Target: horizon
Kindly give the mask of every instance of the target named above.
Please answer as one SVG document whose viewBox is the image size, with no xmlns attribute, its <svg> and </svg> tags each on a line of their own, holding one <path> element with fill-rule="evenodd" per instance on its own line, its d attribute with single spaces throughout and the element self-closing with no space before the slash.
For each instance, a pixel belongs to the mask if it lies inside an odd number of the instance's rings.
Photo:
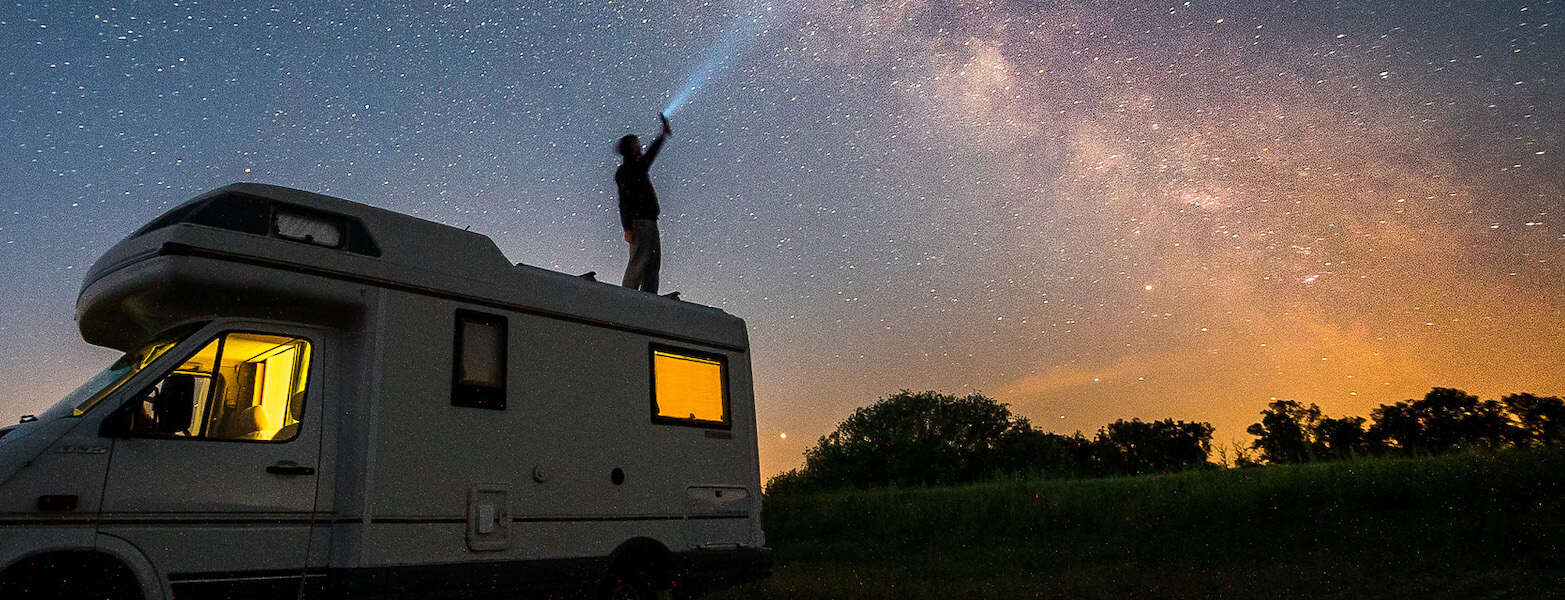
<svg viewBox="0 0 1565 600">
<path fill-rule="evenodd" d="M 1565 396 L 1565 208 L 1565 50 L 1556 0 L 1447 7 L 1391 3 L 1346 7 L 1320 1 L 1263 7 L 1202 3 L 955 7 L 919 0 L 862 3 L 812 0 L 770 14 L 753 39 L 682 106 L 652 175 L 663 209 L 664 289 L 746 319 L 750 329 L 763 480 L 802 463 L 802 452 L 854 410 L 903 389 L 989 395 L 1046 432 L 1089 434 L 1118 418 L 1198 420 L 1215 424 L 1214 446 L 1249 440 L 1244 430 L 1274 398 L 1317 404 L 1330 416 L 1368 416 L 1370 409 L 1450 386 L 1489 400 L 1511 393 Z M 752 3 L 645 2 L 541 9 L 438 6 L 401 13 L 285 7 L 5 8 L 0 26 L 14 42 L 5 62 L 8 157 L 0 224 L 0 419 L 41 411 L 118 356 L 80 341 L 71 315 L 84 270 L 121 237 L 182 201 L 234 181 L 258 181 L 341 197 L 489 235 L 511 261 L 616 281 L 626 262 L 612 184 L 615 138 L 655 133 L 658 114 Z"/>
</svg>

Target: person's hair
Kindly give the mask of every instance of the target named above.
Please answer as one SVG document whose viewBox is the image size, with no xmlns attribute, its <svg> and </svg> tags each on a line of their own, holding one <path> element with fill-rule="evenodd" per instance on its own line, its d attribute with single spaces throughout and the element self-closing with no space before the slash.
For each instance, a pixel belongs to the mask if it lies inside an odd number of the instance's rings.
<svg viewBox="0 0 1565 600">
<path fill-rule="evenodd" d="M 629 156 L 635 149 L 639 149 L 639 140 L 637 136 L 632 134 L 628 134 L 619 139 L 618 145 L 618 151 L 621 156 Z"/>
</svg>

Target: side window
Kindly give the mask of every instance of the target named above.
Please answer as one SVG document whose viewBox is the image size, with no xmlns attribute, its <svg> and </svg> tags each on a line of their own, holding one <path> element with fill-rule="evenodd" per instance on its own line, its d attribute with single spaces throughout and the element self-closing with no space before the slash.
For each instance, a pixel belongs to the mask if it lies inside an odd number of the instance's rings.
<svg viewBox="0 0 1565 600">
<path fill-rule="evenodd" d="M 728 428 L 730 423 L 726 377 L 726 358 L 721 355 L 657 345 L 651 347 L 652 405 L 653 422 L 686 425 L 703 427 Z"/>
<path fill-rule="evenodd" d="M 451 404 L 455 406 L 500 410 L 504 410 L 506 405 L 507 338 L 507 322 L 504 317 L 468 311 L 457 311 L 455 323 Z"/>
<path fill-rule="evenodd" d="M 132 429 L 137 436 L 282 442 L 296 438 L 303 415 L 311 348 L 308 341 L 300 338 L 252 333 L 227 333 L 213 340 L 142 394 Z"/>
</svg>

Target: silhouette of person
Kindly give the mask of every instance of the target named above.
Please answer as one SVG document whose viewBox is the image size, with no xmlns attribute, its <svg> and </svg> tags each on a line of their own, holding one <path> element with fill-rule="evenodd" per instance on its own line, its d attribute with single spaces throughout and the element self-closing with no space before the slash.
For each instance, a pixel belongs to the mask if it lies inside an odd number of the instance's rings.
<svg viewBox="0 0 1565 600">
<path fill-rule="evenodd" d="M 619 201 L 620 215 L 626 241 L 629 245 L 629 259 L 623 280 L 624 287 L 655 293 L 658 289 L 661 254 L 660 239 L 656 220 L 660 212 L 656 194 L 650 182 L 649 170 L 671 129 L 667 118 L 659 114 L 663 129 L 644 152 L 636 135 L 626 135 L 619 140 L 618 149 L 624 160 L 615 173 Z"/>
</svg>

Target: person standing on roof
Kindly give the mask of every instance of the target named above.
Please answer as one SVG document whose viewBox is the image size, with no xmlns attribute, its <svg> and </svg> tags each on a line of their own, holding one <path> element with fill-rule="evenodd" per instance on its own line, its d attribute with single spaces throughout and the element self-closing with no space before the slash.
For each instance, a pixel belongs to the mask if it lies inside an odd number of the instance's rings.
<svg viewBox="0 0 1565 600">
<path fill-rule="evenodd" d="M 618 149 L 624 160 L 614 175 L 618 191 L 620 215 L 626 241 L 629 245 L 629 261 L 623 279 L 623 287 L 656 293 L 661 262 L 660 239 L 656 220 L 660 212 L 656 194 L 650 182 L 649 170 L 671 129 L 666 116 L 659 114 L 663 129 L 644 152 L 636 135 L 626 135 L 619 140 Z"/>
</svg>

